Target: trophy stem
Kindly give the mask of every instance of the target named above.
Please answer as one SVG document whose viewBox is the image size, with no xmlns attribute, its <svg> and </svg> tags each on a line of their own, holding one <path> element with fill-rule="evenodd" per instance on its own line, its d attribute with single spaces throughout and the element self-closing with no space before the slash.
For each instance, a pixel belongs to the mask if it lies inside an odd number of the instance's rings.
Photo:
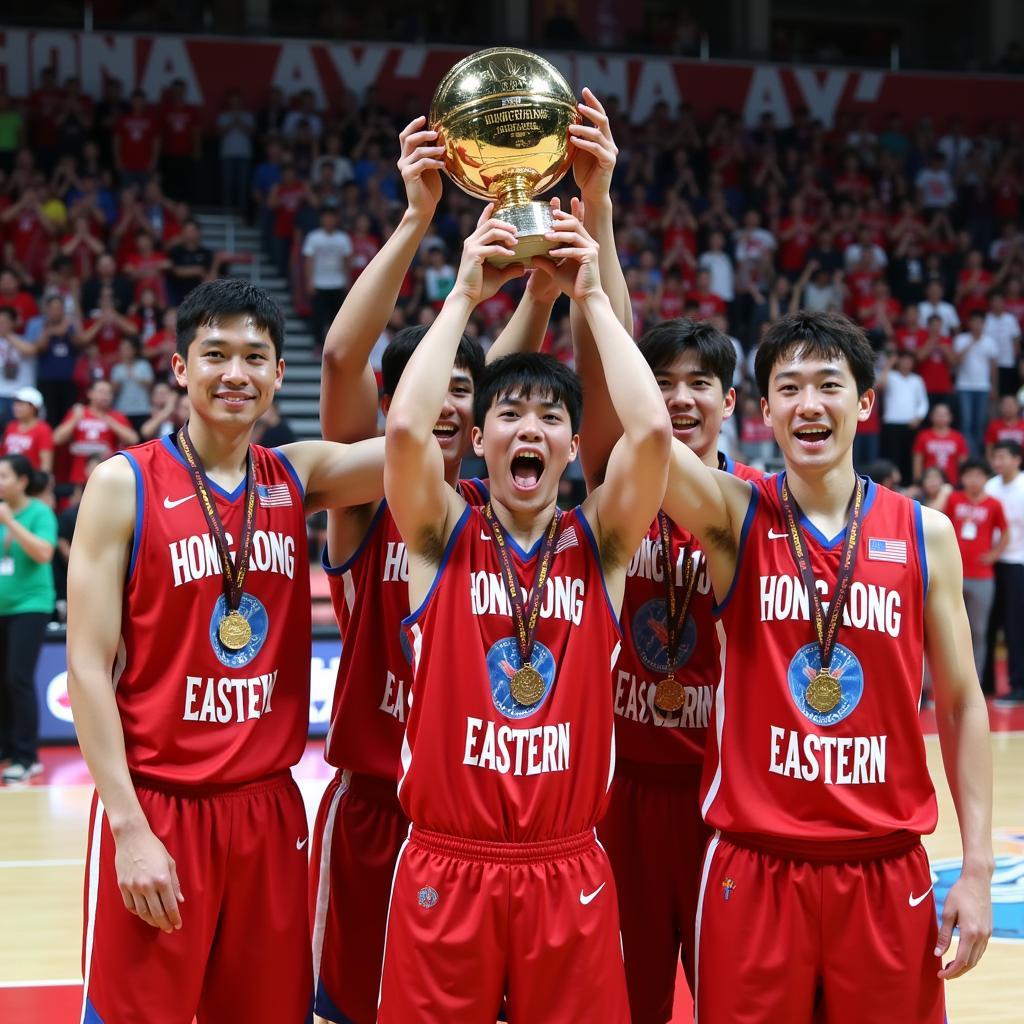
<svg viewBox="0 0 1024 1024">
<path fill-rule="evenodd" d="M 495 204 L 495 215 L 499 214 L 510 207 L 526 206 L 532 201 L 537 178 L 536 174 L 526 171 L 514 171 L 502 176 L 496 181 L 498 192 Z"/>
</svg>

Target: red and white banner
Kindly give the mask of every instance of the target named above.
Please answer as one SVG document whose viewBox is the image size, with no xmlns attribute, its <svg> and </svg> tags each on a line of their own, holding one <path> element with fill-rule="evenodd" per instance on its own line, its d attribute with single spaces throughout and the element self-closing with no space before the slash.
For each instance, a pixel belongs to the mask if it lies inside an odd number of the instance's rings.
<svg viewBox="0 0 1024 1024">
<path fill-rule="evenodd" d="M 205 37 L 83 33 L 68 31 L 8 30 L 0 34 L 0 78 L 14 97 L 28 96 L 36 86 L 41 69 L 54 65 L 60 81 L 78 75 L 87 94 L 97 95 L 106 77 L 118 77 L 129 91 L 139 86 L 155 101 L 176 77 L 185 80 L 189 102 L 203 107 L 210 121 L 219 113 L 228 88 L 240 87 L 251 110 L 262 106 L 272 85 L 281 87 L 287 95 L 311 88 L 321 109 L 334 107 L 344 91 L 363 99 L 369 90 L 401 110 L 424 111 L 441 76 L 468 51 L 438 47 Z M 790 124 L 793 110 L 803 107 L 829 127 L 838 111 L 864 112 L 880 116 L 897 111 L 909 120 L 929 115 L 942 126 L 949 117 L 960 117 L 967 131 L 982 121 L 1019 121 L 1024 103 L 1024 81 L 1021 77 L 961 75 L 688 60 L 669 57 L 544 52 L 578 88 L 588 84 L 601 98 L 616 94 L 635 122 L 643 120 L 660 100 L 673 109 L 681 102 L 689 103 L 702 118 L 721 106 L 742 112 L 745 122 L 755 125 L 763 113 L 772 113 L 780 127 Z"/>
</svg>

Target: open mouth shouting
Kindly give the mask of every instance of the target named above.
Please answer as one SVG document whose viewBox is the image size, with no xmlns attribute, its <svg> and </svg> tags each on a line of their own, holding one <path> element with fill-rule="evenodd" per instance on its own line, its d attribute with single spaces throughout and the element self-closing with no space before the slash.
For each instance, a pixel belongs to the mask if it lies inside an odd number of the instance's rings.
<svg viewBox="0 0 1024 1024">
<path fill-rule="evenodd" d="M 433 429 L 433 434 L 443 449 L 451 446 L 454 442 L 458 433 L 458 424 L 451 422 L 437 422 Z"/>
<path fill-rule="evenodd" d="M 539 484 L 545 465 L 543 456 L 538 450 L 530 448 L 520 448 L 514 452 L 510 464 L 510 468 L 513 485 L 518 492 L 524 493 L 534 491 Z"/>
<path fill-rule="evenodd" d="M 832 429 L 824 424 L 811 424 L 800 426 L 794 429 L 793 434 L 802 447 L 812 451 L 823 447 L 832 434 Z"/>
</svg>

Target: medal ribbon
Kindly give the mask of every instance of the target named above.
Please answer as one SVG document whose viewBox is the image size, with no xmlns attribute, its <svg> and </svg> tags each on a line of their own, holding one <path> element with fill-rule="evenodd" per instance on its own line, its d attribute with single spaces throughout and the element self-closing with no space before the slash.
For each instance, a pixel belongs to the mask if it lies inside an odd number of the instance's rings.
<svg viewBox="0 0 1024 1024">
<path fill-rule="evenodd" d="M 673 679 L 675 675 L 675 664 L 688 612 L 694 592 L 697 575 L 697 560 L 693 556 L 692 544 L 687 544 L 683 549 L 683 563 L 682 596 L 677 596 L 674 581 L 674 567 L 671 548 L 671 522 L 665 513 L 659 509 L 658 519 L 663 565 L 663 578 L 665 587 L 668 669 L 668 675 Z"/>
<path fill-rule="evenodd" d="M 240 605 L 255 526 L 257 489 L 255 485 L 253 462 L 251 449 L 246 452 L 245 507 L 243 530 L 233 564 L 227 541 L 226 532 L 210 492 L 210 485 L 205 473 L 195 454 L 186 423 L 177 434 L 177 444 L 191 472 L 193 483 L 211 533 L 215 540 L 222 564 L 222 579 L 225 598 L 229 611 L 237 611 Z"/>
<path fill-rule="evenodd" d="M 841 622 L 841 617 L 848 599 L 860 536 L 863 507 L 864 487 L 861 479 L 858 475 L 850 506 L 846 537 L 838 571 L 834 595 L 826 618 L 799 524 L 801 510 L 789 491 L 787 478 L 783 477 L 781 498 L 790 549 L 799 570 L 810 601 L 820 653 L 820 671 L 828 673 Z"/>
<path fill-rule="evenodd" d="M 504 532 L 489 500 L 483 510 L 492 531 L 502 566 L 504 581 L 512 609 L 522 666 L 530 665 L 543 589 L 548 577 L 554 549 L 560 531 L 561 511 L 557 507 L 542 540 L 537 556 L 537 563 L 534 584 L 527 609 L 507 545 Z"/>
</svg>

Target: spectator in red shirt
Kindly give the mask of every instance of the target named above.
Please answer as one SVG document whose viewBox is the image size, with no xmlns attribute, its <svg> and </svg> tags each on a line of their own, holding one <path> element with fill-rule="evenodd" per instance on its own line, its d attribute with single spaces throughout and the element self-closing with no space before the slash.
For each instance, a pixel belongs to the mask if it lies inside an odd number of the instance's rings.
<svg viewBox="0 0 1024 1024">
<path fill-rule="evenodd" d="M 711 277 L 710 270 L 698 270 L 694 289 L 686 295 L 686 304 L 697 306 L 696 315 L 699 320 L 707 320 L 716 315 L 724 315 L 726 311 L 726 305 L 722 298 L 710 291 Z"/>
<path fill-rule="evenodd" d="M 805 203 L 802 196 L 796 195 L 789 203 L 789 215 L 781 220 L 779 227 L 780 252 L 779 263 L 781 270 L 792 278 L 798 277 L 803 270 L 814 243 L 817 224 L 805 215 Z"/>
<path fill-rule="evenodd" d="M 176 349 L 176 309 L 172 307 L 164 311 L 161 330 L 151 335 L 144 343 L 142 351 L 143 356 L 150 361 L 155 375 L 158 380 L 167 378 L 171 369 L 171 357 Z"/>
<path fill-rule="evenodd" d="M 4 248 L 4 262 L 10 267 L 19 270 L 24 279 L 39 284 L 43 282 L 52 251 L 52 240 L 57 228 L 44 213 L 40 204 L 40 192 L 34 187 L 27 187 L 19 200 L 0 213 L 0 221 L 6 228 L 7 238 Z"/>
<path fill-rule="evenodd" d="M 103 244 L 93 232 L 91 219 L 87 214 L 81 213 L 74 216 L 71 221 L 71 231 L 61 239 L 59 250 L 60 254 L 70 259 L 74 269 L 74 276 L 81 281 L 92 276 L 97 258 L 105 252 Z"/>
<path fill-rule="evenodd" d="M 83 345 L 96 345 L 100 359 L 107 371 L 117 362 L 120 343 L 124 338 L 136 338 L 138 329 L 132 320 L 118 311 L 115 302 L 113 289 L 108 286 L 101 289 L 98 309 L 93 312 L 90 319 L 86 322 L 81 338 Z"/>
<path fill-rule="evenodd" d="M 136 184 L 141 190 L 156 169 L 161 147 L 159 126 L 155 117 L 148 109 L 144 92 L 138 88 L 132 93 L 130 110 L 117 119 L 114 137 L 114 162 L 122 185 Z"/>
<path fill-rule="evenodd" d="M 106 459 L 119 448 L 138 443 L 139 436 L 124 416 L 112 409 L 114 391 L 108 380 L 98 380 L 89 388 L 87 404 L 76 404 L 53 433 L 54 444 L 67 445 L 71 459 L 66 482 L 78 485 L 86 483 L 86 461 L 94 454 Z"/>
<path fill-rule="evenodd" d="M 1024 447 L 1024 421 L 1021 417 L 1021 407 L 1016 397 L 1008 394 L 999 401 L 999 418 L 990 422 L 986 430 L 984 439 L 987 458 L 991 461 L 993 446 L 1002 441 L 1012 441 Z"/>
<path fill-rule="evenodd" d="M 14 418 L 7 424 L 3 438 L 2 451 L 3 455 L 24 455 L 35 469 L 48 473 L 53 472 L 54 441 L 51 427 L 41 416 L 43 401 L 41 393 L 34 387 L 24 387 L 15 392 L 13 404 Z"/>
<path fill-rule="evenodd" d="M 923 340 L 918 344 L 916 339 L 904 334 L 903 344 L 914 351 L 917 361 L 917 371 L 924 381 L 932 406 L 941 403 L 951 406 L 954 396 L 953 381 L 951 369 L 955 355 L 951 338 L 944 333 L 942 318 L 937 314 L 932 314 L 927 320 L 927 331 Z"/>
<path fill-rule="evenodd" d="M 197 109 L 186 102 L 186 84 L 180 77 L 171 83 L 168 96 L 161 113 L 162 130 L 161 163 L 162 184 L 167 193 L 177 199 L 192 201 L 196 172 L 201 155 L 200 119 Z"/>
<path fill-rule="evenodd" d="M 960 465 L 969 455 L 968 445 L 963 435 L 952 427 L 953 417 L 950 407 L 944 403 L 938 403 L 932 407 L 929 420 L 931 427 L 920 431 L 915 439 L 913 447 L 913 475 L 915 481 L 920 481 L 925 470 L 933 466 L 939 468 L 947 478 L 955 478 Z"/>
<path fill-rule="evenodd" d="M 904 310 L 901 324 L 897 326 L 895 339 L 898 349 L 915 353 L 915 360 L 917 350 L 923 346 L 928 335 L 927 331 L 920 323 L 920 316 L 916 305 L 910 305 Z"/>
<path fill-rule="evenodd" d="M 963 593 L 971 628 L 973 653 L 979 679 L 983 676 L 986 648 L 986 636 L 995 590 L 994 565 L 1002 555 L 1011 539 L 1003 507 L 997 498 L 987 495 L 984 488 L 990 474 L 988 466 L 983 460 L 971 459 L 963 464 L 960 471 L 961 490 L 950 495 L 945 512 L 954 525 L 963 564 Z"/>
<path fill-rule="evenodd" d="M 165 274 L 171 268 L 171 262 L 166 254 L 157 250 L 152 237 L 148 230 L 141 230 L 136 233 L 135 250 L 122 264 L 125 274 L 134 282 L 134 297 L 137 301 L 145 289 L 153 290 L 161 307 L 167 305 L 168 297 Z"/>
<path fill-rule="evenodd" d="M 967 255 L 964 267 L 958 275 L 954 303 L 957 308 L 961 321 L 966 322 L 971 313 L 980 311 L 984 313 L 988 311 L 988 294 L 993 282 L 993 274 L 983 266 L 983 253 L 977 249 L 971 249 Z"/>
<path fill-rule="evenodd" d="M 16 314 L 14 326 L 14 330 L 23 332 L 28 322 L 40 313 L 35 299 L 30 292 L 21 289 L 19 280 L 13 269 L 5 268 L 0 271 L 0 307 L 8 307 L 14 310 Z"/>
<path fill-rule="evenodd" d="M 272 186 L 267 201 L 269 208 L 275 212 L 272 232 L 275 260 L 279 273 L 284 277 L 290 277 L 289 273 L 291 253 L 295 230 L 295 217 L 301 205 L 311 197 L 308 185 L 298 177 L 293 161 L 282 162 L 280 182 Z M 353 260 L 353 279 L 355 275 L 355 261 Z"/>
</svg>

